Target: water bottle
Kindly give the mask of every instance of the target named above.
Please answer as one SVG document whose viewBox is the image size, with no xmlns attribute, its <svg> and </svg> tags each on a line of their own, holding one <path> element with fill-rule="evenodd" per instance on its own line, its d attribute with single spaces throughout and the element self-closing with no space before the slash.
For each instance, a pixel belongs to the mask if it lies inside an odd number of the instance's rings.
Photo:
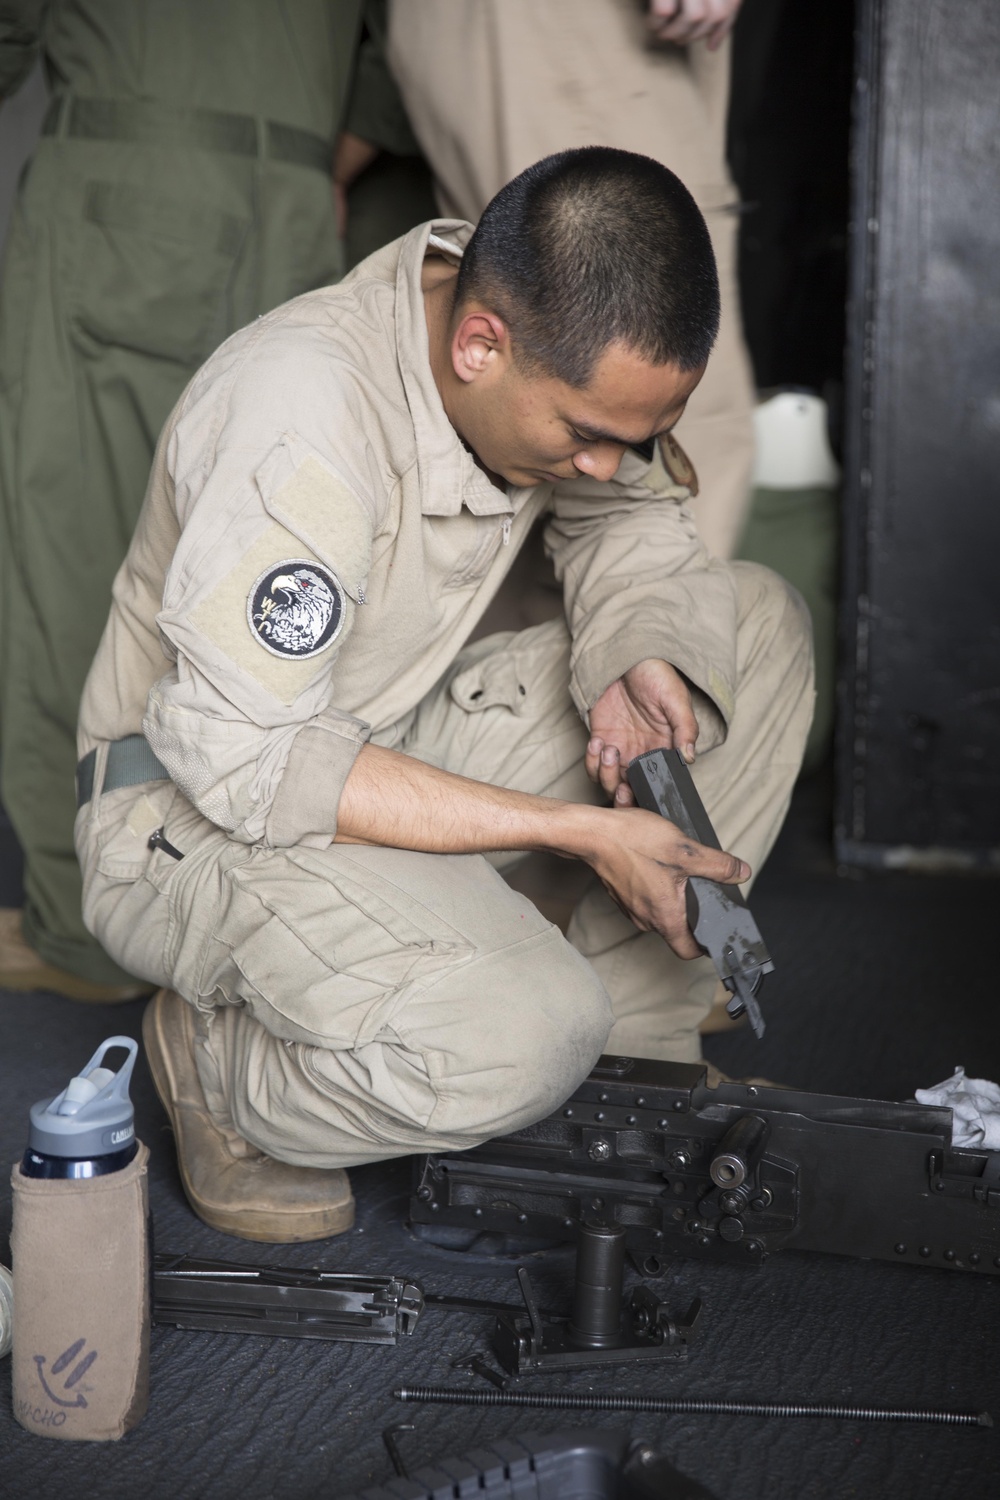
<svg viewBox="0 0 1000 1500">
<path fill-rule="evenodd" d="M 141 1418 L 148 1401 L 149 1275 L 147 1149 L 136 1140 L 129 1084 L 138 1050 L 134 1039 L 118 1035 L 107 1039 L 60 1093 L 31 1107 L 26 1154 L 13 1169 L 13 1272 L 17 1296 L 13 1330 L 13 1401 L 15 1418 L 31 1432 L 62 1439 L 103 1440 L 119 1438 Z M 116 1072 L 104 1065 L 105 1055 L 119 1047 L 128 1055 Z"/>
</svg>

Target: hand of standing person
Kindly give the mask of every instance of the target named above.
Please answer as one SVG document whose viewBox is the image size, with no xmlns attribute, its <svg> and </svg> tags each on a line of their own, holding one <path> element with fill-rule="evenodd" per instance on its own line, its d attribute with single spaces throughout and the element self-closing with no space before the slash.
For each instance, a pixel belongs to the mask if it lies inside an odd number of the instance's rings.
<svg viewBox="0 0 1000 1500">
<path fill-rule="evenodd" d="M 710 50 L 716 50 L 734 25 L 742 0 L 649 0 L 648 24 L 653 40 L 685 45 L 700 40 L 706 40 Z"/>
<path fill-rule="evenodd" d="M 334 149 L 332 179 L 338 235 L 343 239 L 346 233 L 348 209 L 347 190 L 354 181 L 375 159 L 380 153 L 380 147 L 348 131 L 344 131 L 338 136 Z"/>
</svg>

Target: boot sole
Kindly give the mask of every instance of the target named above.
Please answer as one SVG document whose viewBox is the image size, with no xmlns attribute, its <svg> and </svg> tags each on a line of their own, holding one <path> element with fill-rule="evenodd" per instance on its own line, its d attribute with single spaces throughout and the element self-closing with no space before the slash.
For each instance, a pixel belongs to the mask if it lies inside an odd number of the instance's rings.
<svg viewBox="0 0 1000 1500">
<path fill-rule="evenodd" d="M 184 1162 L 183 1133 L 173 1106 L 173 1095 L 177 1090 L 170 1073 L 169 1054 L 159 1035 L 158 1009 L 155 998 L 144 1010 L 142 1029 L 146 1058 L 157 1094 L 168 1116 L 177 1146 L 177 1162 L 182 1185 L 190 1206 L 201 1220 L 219 1231 L 239 1238 L 262 1243 L 299 1243 L 329 1238 L 352 1229 L 355 1218 L 355 1204 L 352 1196 L 343 1205 L 291 1215 L 270 1213 L 262 1210 L 230 1210 L 208 1202 L 197 1193 L 188 1175 Z"/>
</svg>

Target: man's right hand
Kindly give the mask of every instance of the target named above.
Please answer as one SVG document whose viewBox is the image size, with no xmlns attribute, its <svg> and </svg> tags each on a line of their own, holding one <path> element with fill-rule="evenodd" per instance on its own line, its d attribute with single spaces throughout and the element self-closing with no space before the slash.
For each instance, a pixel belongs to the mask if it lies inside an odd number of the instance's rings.
<svg viewBox="0 0 1000 1500">
<path fill-rule="evenodd" d="M 724 883 L 741 883 L 750 878 L 750 868 L 736 856 L 702 846 L 657 814 L 634 807 L 601 807 L 547 798 L 475 781 L 427 764 L 398 751 L 368 744 L 362 746 L 341 794 L 336 838 L 339 843 L 364 844 L 449 854 L 536 849 L 582 859 L 594 869 L 618 905 L 641 930 L 656 930 L 682 959 L 701 954 L 687 923 L 685 893 L 689 876 L 701 876 Z"/>
<path fill-rule="evenodd" d="M 689 876 L 699 876 L 723 883 L 741 884 L 751 877 L 750 867 L 735 855 L 704 846 L 687 837 L 677 826 L 653 813 L 637 808 L 617 808 L 604 814 L 614 820 L 597 845 L 584 856 L 603 882 L 610 895 L 641 931 L 656 930 L 681 959 L 697 958 L 702 951 L 691 934 L 686 911 L 686 886 Z"/>
</svg>

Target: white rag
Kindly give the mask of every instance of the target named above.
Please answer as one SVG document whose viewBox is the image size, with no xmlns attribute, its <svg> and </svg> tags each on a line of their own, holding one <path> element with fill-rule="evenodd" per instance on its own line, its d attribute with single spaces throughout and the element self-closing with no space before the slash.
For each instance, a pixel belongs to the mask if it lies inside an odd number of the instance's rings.
<svg viewBox="0 0 1000 1500">
<path fill-rule="evenodd" d="M 991 1151 L 1000 1150 L 1000 1086 L 987 1080 L 968 1078 L 963 1067 L 958 1066 L 952 1076 L 940 1084 L 927 1089 L 915 1090 L 915 1098 L 919 1104 L 949 1107 L 953 1113 L 953 1146 L 982 1149 Z"/>
</svg>

